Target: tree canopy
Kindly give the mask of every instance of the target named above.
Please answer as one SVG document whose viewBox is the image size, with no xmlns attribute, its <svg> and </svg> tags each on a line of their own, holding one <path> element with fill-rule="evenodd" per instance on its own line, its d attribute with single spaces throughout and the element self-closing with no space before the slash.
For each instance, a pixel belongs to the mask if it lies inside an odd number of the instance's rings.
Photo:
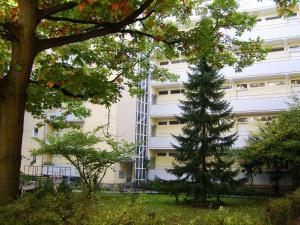
<svg viewBox="0 0 300 225">
<path fill-rule="evenodd" d="M 292 108 L 279 114 L 278 118 L 261 127 L 259 131 L 251 136 L 245 149 L 241 153 L 244 160 L 243 165 L 246 171 L 249 175 L 265 173 L 269 174 L 271 180 L 273 184 L 275 194 L 278 194 L 279 190 L 279 180 L 284 177 L 289 176 L 293 177 L 294 185 L 299 185 L 300 152 L 300 108 L 297 106 L 293 106 Z"/>
<path fill-rule="evenodd" d="M 58 133 L 51 135 L 45 140 L 35 139 L 40 144 L 40 148 L 33 151 L 34 155 L 43 155 L 47 154 L 52 155 L 59 155 L 63 157 L 73 165 L 77 170 L 79 172 L 81 181 L 83 186 L 89 192 L 95 191 L 100 188 L 100 185 L 108 169 L 112 167 L 116 163 L 120 163 L 121 161 L 132 160 L 135 151 L 136 145 L 128 142 L 124 140 L 120 141 L 115 140 L 111 135 L 100 135 L 97 131 L 85 133 L 79 130 L 74 130 L 63 135 L 58 134 Z"/>
</svg>

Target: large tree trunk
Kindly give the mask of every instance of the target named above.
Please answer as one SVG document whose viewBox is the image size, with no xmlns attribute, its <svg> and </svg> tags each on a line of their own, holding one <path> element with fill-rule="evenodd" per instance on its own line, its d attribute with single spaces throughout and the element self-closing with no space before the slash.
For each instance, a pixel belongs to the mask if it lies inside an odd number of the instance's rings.
<svg viewBox="0 0 300 225">
<path fill-rule="evenodd" d="M 16 31 L 12 43 L 12 59 L 9 73 L 4 79 L 0 81 L 0 206 L 5 205 L 14 199 L 19 195 L 19 179 L 21 159 L 21 151 L 23 130 L 24 114 L 25 110 L 26 90 L 29 80 L 35 53 L 35 35 L 34 35 L 36 23 L 37 4 L 37 0 L 19 0 L 19 18 Z"/>
</svg>

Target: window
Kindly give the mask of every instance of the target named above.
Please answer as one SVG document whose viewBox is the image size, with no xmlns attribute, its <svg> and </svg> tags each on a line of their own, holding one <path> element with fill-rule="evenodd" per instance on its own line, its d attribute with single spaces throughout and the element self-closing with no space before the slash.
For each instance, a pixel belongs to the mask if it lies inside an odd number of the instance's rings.
<svg viewBox="0 0 300 225">
<path fill-rule="evenodd" d="M 171 61 L 171 64 L 175 64 L 182 63 L 186 62 L 185 59 L 179 59 Z"/>
<path fill-rule="evenodd" d="M 173 120 L 175 121 L 169 121 L 169 125 L 177 125 L 181 123 L 177 120 Z"/>
<path fill-rule="evenodd" d="M 275 117 L 269 116 L 261 116 L 263 117 L 258 117 L 258 119 L 259 121 L 268 122 L 272 121 Z"/>
<path fill-rule="evenodd" d="M 291 80 L 291 85 L 293 86 L 300 85 L 300 80 Z"/>
<path fill-rule="evenodd" d="M 165 91 L 159 91 L 158 94 L 161 95 L 168 95 L 168 90 L 163 90 Z"/>
<path fill-rule="evenodd" d="M 181 60 L 175 60 L 170 62 L 173 64 L 176 64 L 181 63 Z"/>
<path fill-rule="evenodd" d="M 180 94 L 181 93 L 180 89 L 176 89 L 178 90 L 171 90 L 170 93 L 173 94 Z"/>
<path fill-rule="evenodd" d="M 289 47 L 289 51 L 291 52 L 296 51 L 300 51 L 300 45 L 292 45 L 290 46 Z"/>
<path fill-rule="evenodd" d="M 251 83 L 250 86 L 252 88 L 260 87 L 264 87 L 265 85 L 265 83 Z"/>
<path fill-rule="evenodd" d="M 275 52 L 284 51 L 284 47 L 275 47 L 271 49 L 270 52 Z"/>
<path fill-rule="evenodd" d="M 174 152 L 169 152 L 169 157 L 174 157 L 176 153 Z"/>
<path fill-rule="evenodd" d="M 238 90 L 242 90 L 247 89 L 247 84 L 237 84 L 237 88 Z"/>
<path fill-rule="evenodd" d="M 167 61 L 162 61 L 164 62 L 160 62 L 160 65 L 168 65 L 170 63 Z"/>
<path fill-rule="evenodd" d="M 159 152 L 158 151 L 157 156 L 163 157 L 166 157 L 168 155 L 166 153 Z"/>
<path fill-rule="evenodd" d="M 268 17 L 264 19 L 268 21 L 269 20 L 281 19 L 280 18 L 282 17 L 280 16 L 271 16 L 273 17 Z"/>
<path fill-rule="evenodd" d="M 159 120 L 158 125 L 168 125 L 168 122 L 166 121 L 160 121 Z"/>
<path fill-rule="evenodd" d="M 271 81 L 273 82 L 269 82 L 268 81 L 267 86 L 274 86 L 285 85 L 285 81 Z"/>
<path fill-rule="evenodd" d="M 34 128 L 33 131 L 32 136 L 36 137 L 37 135 L 38 137 L 38 133 L 39 129 L 38 128 Z"/>
<path fill-rule="evenodd" d="M 231 89 L 232 87 L 232 85 L 225 85 L 220 88 L 222 89 Z"/>
<path fill-rule="evenodd" d="M 239 123 L 247 123 L 248 122 L 248 118 L 238 118 L 237 121 Z"/>
</svg>

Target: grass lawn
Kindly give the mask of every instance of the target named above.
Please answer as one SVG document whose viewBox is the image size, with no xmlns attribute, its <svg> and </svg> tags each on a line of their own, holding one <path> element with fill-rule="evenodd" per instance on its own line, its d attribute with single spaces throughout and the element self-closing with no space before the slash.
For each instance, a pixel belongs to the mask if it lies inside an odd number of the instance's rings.
<svg viewBox="0 0 300 225">
<path fill-rule="evenodd" d="M 185 204 L 182 198 L 179 204 L 175 204 L 175 198 L 171 196 L 158 194 L 120 194 L 108 193 L 94 194 L 90 196 L 80 192 L 67 194 L 59 193 L 57 194 L 51 193 L 38 192 L 33 194 L 27 194 L 14 203 L 4 208 L 0 209 L 0 224 L 7 225 L 107 225 L 207 225 L 259 225 L 263 224 L 264 204 L 263 200 L 259 200 L 238 198 L 223 198 L 225 205 L 222 209 L 218 209 L 206 208 Z M 227 222 L 223 223 L 225 217 Z"/>
<path fill-rule="evenodd" d="M 178 204 L 175 203 L 175 198 L 171 196 L 158 194 L 140 194 L 135 200 L 135 204 L 140 205 L 142 210 L 143 211 L 148 214 L 155 214 L 164 217 L 168 223 L 172 225 L 179 224 L 185 224 L 195 218 L 203 214 L 216 212 L 219 209 L 209 209 L 187 205 L 182 202 Z M 224 207 L 228 207 L 230 212 L 236 212 L 248 215 L 255 221 L 258 221 L 257 224 L 262 221 L 264 210 L 264 200 L 253 199 L 235 198 L 223 198 L 222 201 L 226 202 Z M 102 194 L 100 198 L 103 201 L 100 201 L 104 208 L 111 209 L 120 210 L 125 205 L 131 202 L 132 198 L 128 195 L 116 194 Z"/>
</svg>

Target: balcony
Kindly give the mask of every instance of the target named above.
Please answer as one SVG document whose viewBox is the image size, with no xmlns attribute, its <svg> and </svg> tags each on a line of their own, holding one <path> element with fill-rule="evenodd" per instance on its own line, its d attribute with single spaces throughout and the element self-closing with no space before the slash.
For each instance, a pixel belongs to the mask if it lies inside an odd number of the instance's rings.
<svg viewBox="0 0 300 225">
<path fill-rule="evenodd" d="M 177 141 L 171 136 L 160 136 L 158 137 L 149 137 L 149 140 L 148 145 L 149 149 L 166 149 L 164 150 L 174 149 L 171 143 L 176 144 L 177 144 Z"/>
<path fill-rule="evenodd" d="M 294 18 L 283 19 L 279 19 L 259 22 L 255 28 L 250 32 L 246 32 L 243 36 L 243 38 L 247 39 L 251 38 L 255 40 L 258 36 L 265 40 L 265 42 L 271 42 L 275 40 L 294 38 L 299 37 L 300 35 L 300 25 L 298 17 L 292 17 Z"/>
<path fill-rule="evenodd" d="M 167 172 L 166 169 L 150 169 L 148 172 L 148 176 L 149 180 L 156 180 L 154 179 L 158 178 L 166 180 L 176 180 L 177 178 L 177 177 Z"/>
<path fill-rule="evenodd" d="M 82 122 L 85 120 L 82 118 L 77 117 L 72 114 L 70 114 L 66 117 L 66 121 L 69 122 Z M 49 112 L 46 114 L 48 119 L 50 119 L 52 117 L 58 117 L 62 115 L 62 112 L 58 112 L 60 111 L 56 112 Z"/>
<path fill-rule="evenodd" d="M 274 112 L 278 112 L 286 109 L 289 107 L 288 102 L 291 102 L 291 99 L 287 96 L 276 96 L 275 94 L 271 96 L 267 95 L 263 95 L 259 98 L 257 97 L 253 98 L 241 99 L 232 99 L 228 100 L 233 108 L 233 113 L 237 114 L 248 113 L 255 113 Z M 177 103 L 171 104 L 163 104 L 151 105 L 150 110 L 150 117 L 155 118 L 172 117 L 180 115 L 180 109 Z"/>
<path fill-rule="evenodd" d="M 178 115 L 180 114 L 180 110 L 178 104 L 176 103 L 172 103 L 174 104 L 163 104 L 151 105 L 150 108 L 150 117 L 154 118 L 167 117 L 174 117 L 174 115 Z"/>
<path fill-rule="evenodd" d="M 255 64 L 249 67 L 246 67 L 242 72 L 238 73 L 235 72 L 233 68 L 228 67 L 221 70 L 221 74 L 223 74 L 226 78 L 230 79 L 235 79 L 249 77 L 257 77 L 255 78 L 270 76 L 277 74 L 292 74 L 299 73 L 300 71 L 300 60 L 298 59 L 291 59 L 289 60 L 280 61 L 264 62 Z"/>
<path fill-rule="evenodd" d="M 261 78 L 281 76 L 287 75 L 298 74 L 300 73 L 300 63 L 299 54 L 295 54 L 295 55 L 287 53 L 288 56 L 285 58 L 279 58 L 274 61 L 264 61 L 245 68 L 240 72 L 235 72 L 232 67 L 226 67 L 219 72 L 224 75 L 226 79 L 241 80 L 247 78 L 253 78 L 257 79 Z M 167 87 L 178 86 L 179 83 L 185 82 L 188 80 L 187 71 L 187 67 L 185 70 L 183 69 L 177 74 L 181 76 L 175 83 L 167 82 L 162 82 L 152 81 L 151 85 L 155 88 Z M 169 70 L 173 73 L 172 69 Z M 300 26 L 299 29 L 300 32 Z"/>
</svg>

